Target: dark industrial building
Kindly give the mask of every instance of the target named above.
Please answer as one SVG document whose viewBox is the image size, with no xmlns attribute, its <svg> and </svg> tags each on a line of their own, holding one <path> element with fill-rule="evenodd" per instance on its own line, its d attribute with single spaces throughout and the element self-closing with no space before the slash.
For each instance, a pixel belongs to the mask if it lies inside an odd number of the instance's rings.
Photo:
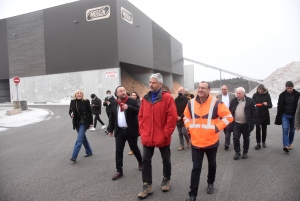
<svg viewBox="0 0 300 201">
<path fill-rule="evenodd" d="M 70 93 L 74 92 L 74 87 L 70 86 L 80 83 L 77 87 L 83 87 L 87 93 L 92 93 L 96 90 L 103 96 L 108 88 L 113 89 L 121 83 L 121 70 L 125 70 L 131 77 L 148 86 L 149 76 L 153 73 L 160 72 L 164 78 L 164 85 L 172 89 L 174 80 L 183 86 L 184 80 L 184 74 L 182 48 L 182 44 L 128 1 L 124 0 L 86 0 L 66 4 L 34 12 L 0 20 L 0 102 L 10 102 L 14 97 L 15 90 L 12 79 L 15 75 L 21 78 L 19 89 L 21 98 L 33 101 L 48 101 L 61 98 Z M 115 79 L 105 76 L 105 72 L 109 72 L 109 69 L 117 69 Z M 71 77 L 72 79 L 56 76 L 62 74 Z M 84 73 L 92 71 L 92 76 Z M 96 81 L 94 86 L 91 80 Z M 80 74 L 68 74 L 76 72 Z"/>
</svg>

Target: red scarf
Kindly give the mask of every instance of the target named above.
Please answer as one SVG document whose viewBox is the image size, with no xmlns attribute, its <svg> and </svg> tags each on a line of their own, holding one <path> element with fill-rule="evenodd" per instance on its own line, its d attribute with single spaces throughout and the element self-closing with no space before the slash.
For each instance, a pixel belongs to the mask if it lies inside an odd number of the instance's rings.
<svg viewBox="0 0 300 201">
<path fill-rule="evenodd" d="M 124 99 L 120 101 L 121 100 L 117 99 L 116 100 L 119 105 L 121 112 L 125 111 L 124 110 L 123 106 L 122 108 L 123 104 L 125 104 L 127 102 L 128 98 L 128 97 L 127 95 L 125 99 L 124 97 Z"/>
</svg>

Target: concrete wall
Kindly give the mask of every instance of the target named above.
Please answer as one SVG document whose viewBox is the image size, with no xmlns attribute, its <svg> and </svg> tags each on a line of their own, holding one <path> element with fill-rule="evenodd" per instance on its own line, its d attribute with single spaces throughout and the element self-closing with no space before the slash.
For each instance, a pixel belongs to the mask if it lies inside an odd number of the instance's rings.
<svg viewBox="0 0 300 201">
<path fill-rule="evenodd" d="M 183 75 L 183 57 L 182 44 L 172 36 L 170 36 L 171 38 L 171 48 L 172 66 L 172 73 L 175 73 L 179 75 Z"/>
<path fill-rule="evenodd" d="M 0 20 L 0 73 L 0 79 L 8 79 L 9 77 L 9 70 L 8 53 L 7 35 L 7 28 L 6 19 L 2 19 L 4 20 Z"/>
<path fill-rule="evenodd" d="M 47 75 L 28 77 L 20 77 L 20 83 L 18 87 L 19 95 L 19 100 L 26 100 L 30 103 L 31 102 L 55 102 L 61 100 L 70 95 L 74 93 L 76 89 L 82 89 L 86 97 L 90 99 L 90 95 L 93 93 L 102 99 L 106 96 L 106 90 L 114 91 L 115 88 L 121 84 L 120 72 L 120 68 L 119 67 L 115 68 L 99 70 L 95 70 L 78 72 L 57 74 Z M 10 79 L 10 94 L 12 98 L 11 102 L 17 98 L 15 83 L 14 85 L 13 79 Z"/>
<path fill-rule="evenodd" d="M 193 90 L 194 88 L 194 65 L 184 65 L 184 88 L 188 88 L 189 90 Z"/>
</svg>

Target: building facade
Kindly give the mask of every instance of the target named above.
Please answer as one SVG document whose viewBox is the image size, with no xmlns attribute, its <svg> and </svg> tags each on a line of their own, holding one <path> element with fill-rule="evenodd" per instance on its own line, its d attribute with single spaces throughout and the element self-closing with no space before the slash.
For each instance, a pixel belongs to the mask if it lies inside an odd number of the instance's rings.
<svg viewBox="0 0 300 201">
<path fill-rule="evenodd" d="M 121 67 L 125 70 L 135 79 L 148 86 L 150 74 L 160 72 L 164 77 L 164 85 L 171 89 L 173 79 L 183 85 L 184 79 L 182 44 L 128 1 L 124 0 L 90 0 L 88 1 L 78 1 L 22 15 L 0 20 L 0 102 L 9 102 L 15 100 L 16 92 L 13 77 L 18 76 L 21 80 L 19 86 L 19 99 L 25 99 L 29 102 L 42 101 L 56 101 L 72 93 L 80 87 L 87 94 L 95 93 L 100 97 L 105 95 L 107 89 L 114 90 L 121 82 Z"/>
</svg>

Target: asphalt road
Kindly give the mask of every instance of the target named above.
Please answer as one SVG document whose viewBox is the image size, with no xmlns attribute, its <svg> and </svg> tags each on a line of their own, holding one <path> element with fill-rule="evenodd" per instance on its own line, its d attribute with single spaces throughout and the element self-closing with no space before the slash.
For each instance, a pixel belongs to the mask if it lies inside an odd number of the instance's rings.
<svg viewBox="0 0 300 201">
<path fill-rule="evenodd" d="M 134 156 L 128 156 L 129 147 L 127 143 L 124 152 L 124 176 L 115 182 L 111 178 L 115 172 L 114 152 L 115 148 L 114 138 L 109 137 L 100 128 L 100 124 L 95 132 L 87 131 L 87 136 L 93 150 L 93 156 L 84 159 L 85 152 L 82 147 L 76 163 L 70 162 L 70 158 L 77 135 L 76 131 L 72 130 L 71 120 L 68 114 L 68 106 L 47 106 L 30 106 L 38 108 L 47 108 L 53 112 L 46 121 L 17 128 L 11 128 L 6 131 L 0 132 L 0 201 L 59 200 L 65 201 L 94 200 L 123 201 L 138 200 L 137 195 L 142 189 L 142 180 L 141 173 L 138 169 L 138 164 Z M 209 195 L 206 193 L 207 159 L 204 159 L 198 195 L 197 200 L 255 201 L 260 200 L 280 201 L 285 200 L 300 200 L 300 141 L 299 132 L 296 133 L 293 149 L 288 155 L 282 151 L 282 142 L 281 127 L 273 124 L 268 127 L 267 147 L 260 150 L 253 150 L 256 143 L 254 131 L 251 135 L 249 155 L 248 159 L 233 160 L 234 151 L 232 145 L 228 151 L 223 150 L 224 135 L 221 131 L 220 145 L 217 156 L 217 170 L 214 194 Z M 171 157 L 172 165 L 171 188 L 169 192 L 163 193 L 160 187 L 162 176 L 162 163 L 159 150 L 155 150 L 153 161 L 153 185 L 154 193 L 146 199 L 158 201 L 167 200 L 183 201 L 188 197 L 190 177 L 192 167 L 191 154 L 189 148 L 178 152 L 179 141 L 176 129 L 171 144 Z M 276 108 L 271 110 L 271 122 L 274 122 Z M 100 116 L 104 122 L 108 121 L 105 113 Z M 139 147 L 142 147 L 139 141 Z"/>
</svg>

